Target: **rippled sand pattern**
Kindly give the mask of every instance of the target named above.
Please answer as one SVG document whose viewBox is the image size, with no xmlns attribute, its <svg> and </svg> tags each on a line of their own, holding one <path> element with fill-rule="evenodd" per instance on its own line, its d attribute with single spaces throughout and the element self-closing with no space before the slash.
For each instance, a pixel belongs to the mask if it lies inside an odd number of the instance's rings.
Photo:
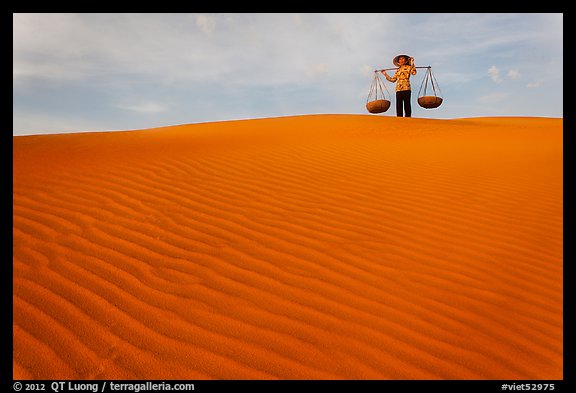
<svg viewBox="0 0 576 393">
<path fill-rule="evenodd" d="M 360 115 L 314 115 L 187 125 L 136 131 L 14 137 L 13 224 L 14 379 L 561 379 L 563 354 L 562 305 L 562 119 L 532 118 L 484 118 L 440 120 Z"/>
</svg>

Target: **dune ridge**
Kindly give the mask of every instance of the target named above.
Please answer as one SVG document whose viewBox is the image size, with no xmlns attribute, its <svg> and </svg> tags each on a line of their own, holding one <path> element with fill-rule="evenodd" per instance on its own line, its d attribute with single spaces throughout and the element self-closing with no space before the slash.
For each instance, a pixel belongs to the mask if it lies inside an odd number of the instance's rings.
<svg viewBox="0 0 576 393">
<path fill-rule="evenodd" d="M 408 119 L 362 115 L 310 115 L 174 126 L 147 130 L 14 137 L 13 223 L 14 309 L 14 379 L 562 379 L 562 119 L 530 118 Z"/>
</svg>

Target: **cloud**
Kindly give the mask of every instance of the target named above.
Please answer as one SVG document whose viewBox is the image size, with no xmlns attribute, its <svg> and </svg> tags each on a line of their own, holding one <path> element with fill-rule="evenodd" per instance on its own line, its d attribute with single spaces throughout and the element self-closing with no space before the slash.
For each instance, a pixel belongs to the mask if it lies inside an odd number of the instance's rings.
<svg viewBox="0 0 576 393">
<path fill-rule="evenodd" d="M 360 68 L 360 73 L 365 76 L 368 77 L 373 77 L 375 67 L 367 65 L 364 65 L 364 66 Z"/>
<path fill-rule="evenodd" d="M 522 76 L 521 75 L 519 71 L 520 70 L 514 69 L 510 69 L 507 74 L 508 77 L 512 79 L 518 79 Z"/>
<path fill-rule="evenodd" d="M 500 70 L 494 65 L 493 65 L 488 69 L 488 73 L 493 81 L 496 83 L 501 83 L 504 81 L 502 77 L 501 76 Z M 518 69 L 511 69 L 507 72 L 506 76 L 510 79 L 511 79 L 515 80 L 520 78 L 521 74 Z"/>
<path fill-rule="evenodd" d="M 489 68 L 488 73 L 493 81 L 496 83 L 501 83 L 502 81 L 502 80 L 500 76 L 500 72 L 498 68 L 494 65 L 493 65 Z"/>
<path fill-rule="evenodd" d="M 196 16 L 196 24 L 199 29 L 204 33 L 208 35 L 210 35 L 214 33 L 216 27 L 216 23 L 214 18 L 206 15 L 201 14 Z"/>
<path fill-rule="evenodd" d="M 116 105 L 118 108 L 142 113 L 158 113 L 165 112 L 169 109 L 161 104 L 153 102 L 144 102 L 142 103 L 126 105 Z"/>
<path fill-rule="evenodd" d="M 497 93 L 488 94 L 477 98 L 478 102 L 485 103 L 490 103 L 501 102 L 508 98 L 510 94 L 501 92 L 497 92 Z"/>
<path fill-rule="evenodd" d="M 526 85 L 527 88 L 538 88 L 542 86 L 543 82 L 541 81 L 534 81 L 536 82 L 531 82 Z"/>
<path fill-rule="evenodd" d="M 113 122 L 108 119 L 96 119 L 74 113 L 70 113 L 65 116 L 57 113 L 52 114 L 15 110 L 13 116 L 14 121 L 13 123 L 14 129 L 19 130 L 18 135 L 29 135 L 49 133 L 73 133 L 100 130 L 124 130 L 130 127 L 114 127 Z"/>
<path fill-rule="evenodd" d="M 307 70 L 306 74 L 309 76 L 316 76 L 326 74 L 329 72 L 329 65 L 326 63 L 317 63 L 312 66 Z"/>
<path fill-rule="evenodd" d="M 393 26 L 393 16 L 365 14 L 241 14 L 15 14 L 13 39 L 14 55 L 13 77 L 15 81 L 29 78 L 52 79 L 105 80 L 114 85 L 114 79 L 125 81 L 127 76 L 134 82 L 171 84 L 226 79 L 232 83 L 247 85 L 267 85 L 281 83 L 299 83 L 303 76 L 331 71 L 335 75 L 344 76 L 359 63 L 385 67 L 384 60 L 390 61 L 394 54 L 374 50 L 374 37 L 378 37 L 378 45 L 387 45 Z"/>
</svg>

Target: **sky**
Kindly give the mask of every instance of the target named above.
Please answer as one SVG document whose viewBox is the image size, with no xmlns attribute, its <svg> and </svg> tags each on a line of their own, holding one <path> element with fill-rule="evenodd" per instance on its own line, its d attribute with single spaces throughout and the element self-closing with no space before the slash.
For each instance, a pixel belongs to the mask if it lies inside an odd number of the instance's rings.
<svg viewBox="0 0 576 393">
<path fill-rule="evenodd" d="M 385 14 L 377 13 L 322 13 L 124 14 L 47 14 L 13 13 L 13 135 L 130 130 L 196 123 L 313 114 L 363 114 L 373 116 L 395 116 L 395 84 L 384 80 L 392 105 L 384 114 L 370 115 L 365 107 L 375 70 L 394 67 L 392 59 L 400 53 L 415 57 L 415 66 L 431 68 L 444 102 L 437 109 L 424 109 L 417 105 L 418 93 L 425 79 L 426 69 L 417 69 L 418 73 L 411 77 L 413 117 L 445 119 L 492 116 L 563 117 L 563 13 L 488 13 L 484 14 L 432 13 Z"/>
</svg>

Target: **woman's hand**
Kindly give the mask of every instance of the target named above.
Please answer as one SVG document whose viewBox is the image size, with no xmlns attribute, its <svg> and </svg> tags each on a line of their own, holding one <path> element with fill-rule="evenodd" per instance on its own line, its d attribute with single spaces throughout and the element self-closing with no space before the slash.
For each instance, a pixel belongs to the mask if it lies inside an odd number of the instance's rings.
<svg viewBox="0 0 576 393">
<path fill-rule="evenodd" d="M 381 73 L 386 76 L 388 76 L 386 72 L 386 70 L 381 70 Z"/>
<path fill-rule="evenodd" d="M 414 64 L 414 57 L 410 57 L 409 62 L 409 63 L 412 67 Z"/>
</svg>

